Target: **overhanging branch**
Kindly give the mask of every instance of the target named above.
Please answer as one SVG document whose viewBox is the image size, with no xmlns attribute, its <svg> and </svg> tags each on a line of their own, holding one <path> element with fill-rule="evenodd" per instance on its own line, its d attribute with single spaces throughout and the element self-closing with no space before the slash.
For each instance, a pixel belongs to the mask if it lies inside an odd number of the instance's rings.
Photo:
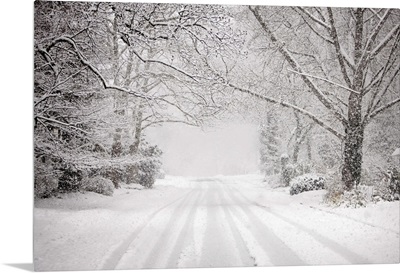
<svg viewBox="0 0 400 273">
<path fill-rule="evenodd" d="M 399 97 L 387 104 L 377 109 L 364 119 L 364 124 L 366 124 L 372 119 L 379 114 L 390 108 L 394 106 L 400 102 L 400 97 Z"/>
<path fill-rule="evenodd" d="M 77 47 L 76 43 L 71 37 L 67 36 L 60 36 L 62 37 L 55 38 L 51 44 L 46 48 L 46 52 L 48 53 L 51 49 L 53 47 L 59 43 L 63 42 L 69 44 L 73 47 L 74 51 L 74 52 L 82 64 L 90 69 L 96 76 L 98 78 L 105 89 L 112 89 L 126 93 L 127 93 L 136 97 L 144 98 L 149 99 L 155 99 L 143 93 L 133 91 L 120 86 L 112 85 L 113 84 L 108 84 L 107 81 L 101 73 L 94 65 L 90 63 Z"/>
<path fill-rule="evenodd" d="M 306 110 L 294 105 L 287 102 L 282 101 L 259 94 L 252 91 L 251 90 L 239 87 L 231 83 L 226 83 L 229 87 L 234 88 L 234 89 L 252 96 L 267 102 L 275 104 L 278 104 L 286 108 L 290 108 L 299 113 L 306 116 L 325 129 L 341 140 L 344 139 L 344 135 L 321 120 L 313 114 Z"/>
<path fill-rule="evenodd" d="M 302 73 L 292 70 L 288 69 L 288 71 L 301 75 L 305 75 L 304 76 L 313 78 L 321 80 L 326 82 L 332 85 L 334 85 L 346 90 L 350 92 L 352 92 L 358 95 L 361 93 L 338 83 L 336 83 L 324 78 L 312 75 L 304 73 Z"/>
<path fill-rule="evenodd" d="M 278 44 L 278 49 L 285 59 L 293 69 L 300 73 L 303 73 L 303 69 L 301 67 L 292 56 L 286 48 L 283 43 L 280 42 L 276 36 L 270 29 L 265 22 L 259 12 L 259 7 L 257 6 L 253 7 L 249 6 L 250 11 L 252 12 L 259 23 L 265 32 L 272 42 Z M 308 86 L 311 91 L 317 98 L 328 110 L 332 112 L 335 117 L 344 125 L 342 126 L 347 126 L 347 120 L 335 107 L 331 102 L 324 94 L 309 78 L 304 75 L 300 75 L 304 83 Z"/>
</svg>

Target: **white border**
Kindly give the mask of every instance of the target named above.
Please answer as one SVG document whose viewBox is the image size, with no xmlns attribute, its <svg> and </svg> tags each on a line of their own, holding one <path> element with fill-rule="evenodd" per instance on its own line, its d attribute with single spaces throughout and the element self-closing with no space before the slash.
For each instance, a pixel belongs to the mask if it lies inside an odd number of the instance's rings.
<svg viewBox="0 0 400 273">
<path fill-rule="evenodd" d="M 0 19 L 1 73 L 0 96 L 1 100 L 0 117 L 1 170 L 0 175 L 0 223 L 0 272 L 20 272 L 19 266 L 10 266 L 6 264 L 24 264 L 32 262 L 32 179 L 33 175 L 32 160 L 33 138 L 32 127 L 33 39 L 33 1 L 15 1 L 10 0 L 2 2 Z M 172 2 L 196 3 L 231 4 L 295 5 L 299 6 L 325 6 L 344 7 L 353 6 L 395 8 L 400 8 L 400 2 L 393 0 L 372 1 L 368 0 L 318 0 L 246 0 L 217 0 L 188 0 L 184 1 L 178 0 Z M 160 272 L 182 273 L 191 272 L 266 272 L 294 272 L 298 273 L 331 272 L 343 271 L 348 272 L 375 272 L 379 271 L 390 272 L 398 272 L 400 265 L 377 265 L 290 267 L 256 268 L 202 269 L 180 270 L 165 270 Z M 143 0 L 139 2 L 171 2 L 166 0 L 152 1 Z M 146 272 L 143 270 L 135 270 L 134 272 Z M 151 272 L 159 272 L 157 269 Z M 101 271 L 105 272 L 116 272 L 114 271 Z M 124 0 L 119 2 L 129 2 Z"/>
</svg>

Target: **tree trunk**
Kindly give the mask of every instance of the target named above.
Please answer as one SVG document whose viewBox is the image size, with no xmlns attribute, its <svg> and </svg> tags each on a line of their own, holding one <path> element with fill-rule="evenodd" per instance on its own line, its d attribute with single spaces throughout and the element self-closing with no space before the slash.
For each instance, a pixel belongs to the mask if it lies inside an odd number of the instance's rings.
<svg viewBox="0 0 400 273">
<path fill-rule="evenodd" d="M 359 95 L 351 95 L 349 103 L 349 121 L 348 125 L 346 129 L 346 133 L 344 143 L 344 163 L 342 171 L 342 180 L 347 190 L 351 190 L 355 186 L 356 186 L 360 183 L 362 164 L 362 153 L 364 134 L 364 130 L 363 126 L 361 122 L 361 99 Z"/>
<path fill-rule="evenodd" d="M 142 118 L 143 114 L 142 113 L 141 105 L 142 104 L 138 105 L 138 109 L 136 117 L 135 130 L 134 135 L 134 139 L 133 143 L 130 147 L 130 154 L 133 155 L 138 153 L 140 144 L 141 143 L 142 127 Z"/>
<path fill-rule="evenodd" d="M 362 166 L 362 158 L 363 130 L 358 127 L 348 127 L 345 139 L 344 156 L 344 165 L 342 171 L 342 180 L 344 183 L 347 190 L 351 190 L 355 186 L 357 186 L 360 182 Z"/>
<path fill-rule="evenodd" d="M 300 150 L 301 138 L 302 128 L 300 118 L 298 114 L 299 113 L 294 112 L 296 123 L 295 135 L 294 140 L 293 154 L 292 159 L 294 164 L 297 164 L 299 152 Z"/>
<path fill-rule="evenodd" d="M 351 88 L 359 93 L 352 93 L 349 95 L 348 110 L 348 122 L 345 128 L 344 151 L 344 162 L 342 172 L 342 180 L 347 190 L 351 190 L 360 183 L 362 166 L 362 153 L 364 134 L 364 127 L 362 123 L 362 116 L 361 114 L 363 90 L 363 73 L 364 69 L 360 63 L 362 55 L 363 27 L 363 9 L 357 9 L 355 13 L 356 21 L 355 31 L 354 58 L 356 64 L 359 64 L 354 74 L 354 79 Z"/>
<path fill-rule="evenodd" d="M 311 142 L 311 138 L 309 137 L 307 137 L 307 143 L 306 141 L 307 150 L 307 154 L 308 162 L 312 162 L 312 153 Z"/>
</svg>

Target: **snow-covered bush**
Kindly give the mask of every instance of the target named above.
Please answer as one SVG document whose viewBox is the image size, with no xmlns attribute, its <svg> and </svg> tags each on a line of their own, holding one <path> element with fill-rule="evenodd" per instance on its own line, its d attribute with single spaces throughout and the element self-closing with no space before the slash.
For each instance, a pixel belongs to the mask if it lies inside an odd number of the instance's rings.
<svg viewBox="0 0 400 273">
<path fill-rule="evenodd" d="M 156 174 L 157 174 L 155 166 L 153 160 L 150 160 L 146 159 L 148 160 L 143 160 L 139 165 L 137 171 L 134 176 L 134 180 L 139 184 L 147 188 L 152 188 L 152 187 L 156 180 Z"/>
<path fill-rule="evenodd" d="M 289 165 L 289 155 L 285 154 L 282 154 L 280 158 L 281 164 L 281 175 L 280 182 L 282 186 L 289 186 L 289 184 L 290 180 L 295 176 L 293 176 L 294 168 L 290 163 Z"/>
<path fill-rule="evenodd" d="M 296 177 L 304 174 L 312 172 L 312 168 L 311 164 L 303 163 L 290 164 L 289 161 L 289 156 L 286 154 L 282 154 L 281 157 L 281 173 L 280 182 L 281 186 L 285 186 L 283 187 L 289 186 L 291 180 Z"/>
<path fill-rule="evenodd" d="M 337 206 L 341 206 L 353 208 L 364 207 L 367 205 L 368 201 L 367 195 L 365 191 L 363 189 L 355 188 L 349 191 L 344 191 L 342 195 L 340 195 L 340 196 L 336 203 Z"/>
<path fill-rule="evenodd" d="M 305 174 L 300 176 L 296 177 L 290 181 L 290 195 L 294 195 L 305 191 L 319 190 L 325 188 L 325 179 L 323 176 L 316 174 Z"/>
<path fill-rule="evenodd" d="M 400 198 L 400 176 L 399 171 L 395 168 L 391 168 L 385 173 L 384 174 L 384 178 L 376 185 L 375 186 L 374 197 L 374 201 L 378 201 L 382 200 L 387 201 L 392 201 L 399 200 Z"/>
<path fill-rule="evenodd" d="M 128 165 L 125 170 L 126 184 L 135 183 L 142 185 L 147 188 L 151 188 L 155 182 L 160 172 L 161 163 L 160 158 L 162 151 L 156 146 L 149 146 L 146 142 L 140 150 L 140 159 L 134 163 Z"/>
<path fill-rule="evenodd" d="M 82 180 L 85 175 L 84 171 L 69 163 L 62 163 L 60 169 L 62 173 L 61 177 L 59 178 L 58 185 L 58 191 L 61 192 L 68 192 L 77 191 L 81 189 L 82 183 L 81 185 Z"/>
<path fill-rule="evenodd" d="M 355 188 L 349 191 L 345 191 L 343 195 L 342 194 L 342 199 L 340 203 L 340 205 L 344 205 L 346 207 L 350 207 L 354 208 L 361 207 L 365 207 L 367 203 L 367 200 L 365 192 L 360 189 Z"/>
<path fill-rule="evenodd" d="M 114 192 L 114 186 L 113 182 L 109 179 L 105 178 L 101 176 L 94 176 L 96 177 L 92 177 L 84 179 L 82 183 L 82 189 L 88 191 L 94 192 L 100 194 L 110 196 L 112 196 Z"/>
<path fill-rule="evenodd" d="M 111 167 L 104 169 L 106 170 L 101 172 L 102 176 L 103 176 L 108 179 L 112 182 L 115 188 L 120 188 L 120 183 L 124 181 L 124 173 L 127 171 L 122 167 L 124 166 L 111 166 Z"/>
<path fill-rule="evenodd" d="M 289 186 L 290 182 L 296 175 L 296 166 L 292 164 L 287 164 L 283 169 L 282 167 L 281 174 L 281 183 L 283 187 Z"/>
<path fill-rule="evenodd" d="M 58 188 L 58 182 L 59 172 L 57 172 L 49 162 L 44 162 L 40 160 L 35 160 L 34 167 L 34 193 L 35 197 L 42 198 L 50 197 Z"/>
<path fill-rule="evenodd" d="M 325 188 L 327 192 L 324 198 L 325 202 L 330 205 L 339 206 L 342 200 L 342 195 L 344 194 L 345 188 L 345 187 L 340 177 L 340 169 L 337 169 L 332 172 L 327 175 L 326 174 L 325 184 Z"/>
<path fill-rule="evenodd" d="M 324 198 L 324 202 L 332 206 L 339 207 L 339 206 L 356 208 L 365 206 L 371 198 L 371 187 L 367 186 L 359 186 L 349 191 L 345 190 L 345 187 L 340 177 L 338 170 L 336 173 L 331 174 L 326 177 L 325 188 L 328 191 Z"/>
</svg>

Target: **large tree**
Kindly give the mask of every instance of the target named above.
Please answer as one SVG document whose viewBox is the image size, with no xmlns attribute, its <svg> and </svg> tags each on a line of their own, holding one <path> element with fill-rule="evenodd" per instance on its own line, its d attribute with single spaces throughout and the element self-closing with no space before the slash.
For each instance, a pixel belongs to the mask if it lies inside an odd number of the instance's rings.
<svg viewBox="0 0 400 273">
<path fill-rule="evenodd" d="M 34 103 L 35 157 L 43 162 L 47 157 L 59 162 L 68 162 L 99 166 L 99 162 L 121 164 L 120 157 L 137 154 L 142 138 L 142 132 L 145 128 L 166 122 L 181 122 L 196 126 L 221 111 L 221 92 L 213 85 L 214 79 L 207 61 L 235 48 L 238 37 L 230 27 L 230 18 L 227 8 L 215 5 L 154 4 L 87 2 L 49 2 L 35 1 L 35 11 L 34 56 L 35 60 Z"/>
<path fill-rule="evenodd" d="M 265 101 L 286 107 L 306 116 L 341 140 L 344 146 L 343 153 L 342 179 L 347 189 L 351 189 L 360 182 L 365 128 L 369 122 L 383 112 L 400 103 L 400 98 L 394 87 L 394 83 L 399 80 L 400 63 L 398 53 L 400 38 L 399 10 L 389 9 L 345 8 L 319 8 L 250 6 L 249 10 L 266 39 L 264 49 L 279 58 L 286 61 L 284 74 L 292 74 L 301 79 L 306 87 L 307 93 L 297 93 L 298 97 L 312 95 L 317 101 L 312 105 L 317 111 L 310 111 L 275 96 L 260 92 L 255 88 L 248 88 L 233 80 L 227 80 L 226 84 L 234 89 L 251 95 Z M 325 109 L 322 114 L 318 113 L 321 109 Z"/>
</svg>

